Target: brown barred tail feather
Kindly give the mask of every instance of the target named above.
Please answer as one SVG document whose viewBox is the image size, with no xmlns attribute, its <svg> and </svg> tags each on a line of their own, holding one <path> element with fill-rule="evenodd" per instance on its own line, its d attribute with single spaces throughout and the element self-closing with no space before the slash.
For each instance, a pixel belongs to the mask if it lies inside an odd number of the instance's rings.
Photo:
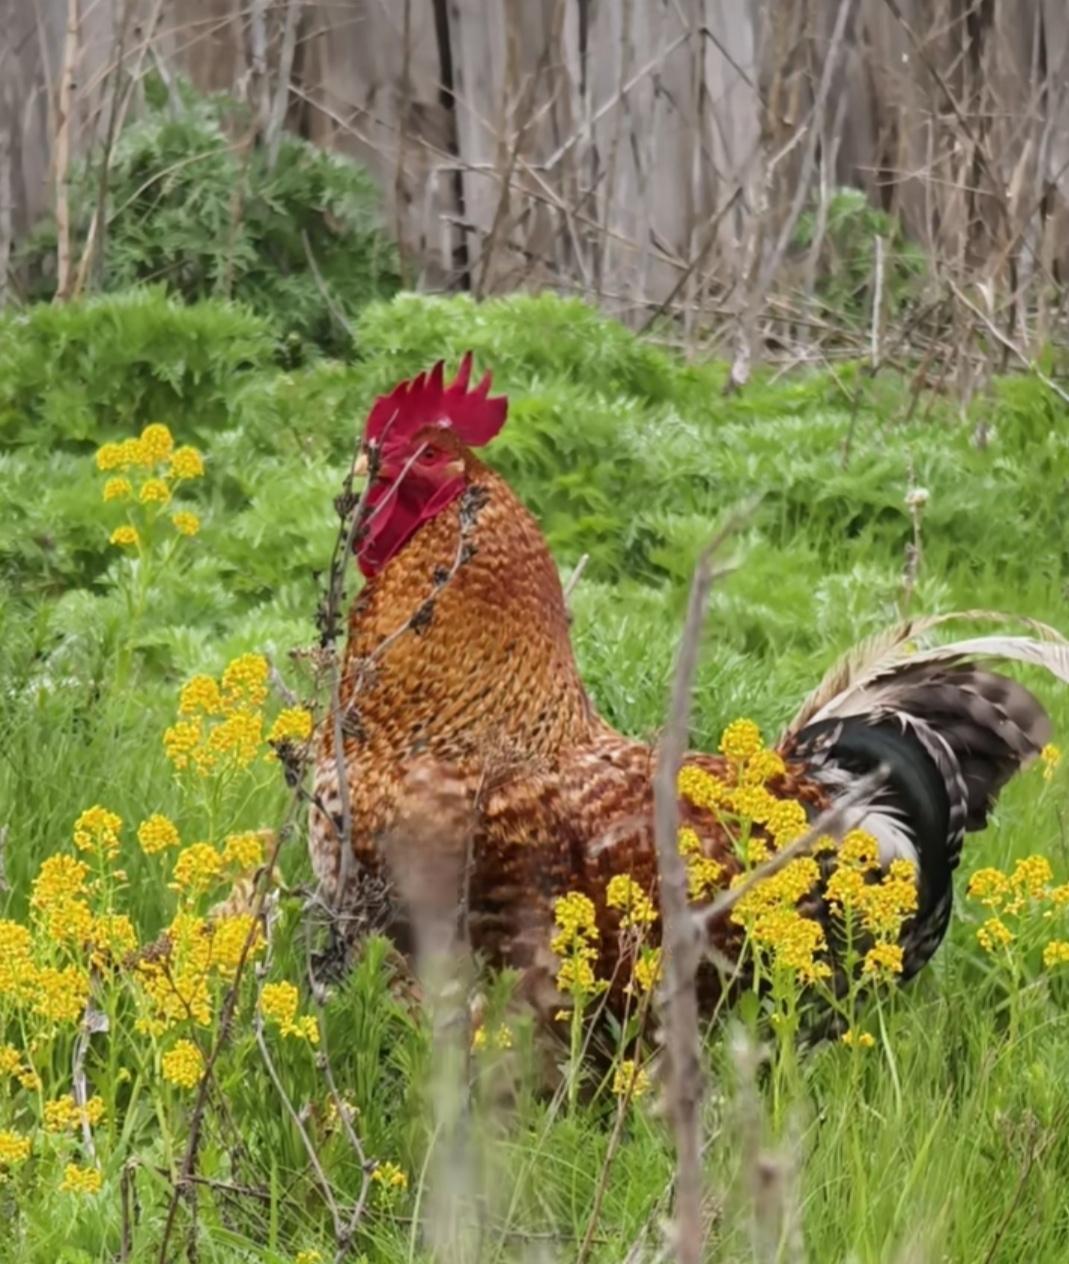
<svg viewBox="0 0 1069 1264">
<path fill-rule="evenodd" d="M 1051 722 L 1042 705 L 1027 688 L 970 660 L 1003 658 L 1042 666 L 1062 681 L 1069 682 L 1069 645 L 1044 628 L 1045 640 L 1020 637 L 984 637 L 908 654 L 901 636 L 872 639 L 833 668 L 799 713 L 803 721 L 786 734 L 781 747 L 791 758 L 806 760 L 814 777 L 835 792 L 882 764 L 889 770 L 885 788 L 857 824 L 876 836 L 884 865 L 897 856 L 917 861 L 919 873 L 919 908 L 904 941 L 907 975 L 914 973 L 934 951 L 946 930 L 952 901 L 951 875 L 959 860 L 964 834 L 983 828 L 1000 791 L 1015 773 L 1036 758 L 1051 736 Z"/>
</svg>

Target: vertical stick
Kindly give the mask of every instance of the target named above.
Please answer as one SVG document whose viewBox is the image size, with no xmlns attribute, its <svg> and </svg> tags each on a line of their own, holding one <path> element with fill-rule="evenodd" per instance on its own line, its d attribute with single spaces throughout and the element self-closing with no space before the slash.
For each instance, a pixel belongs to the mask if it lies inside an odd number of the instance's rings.
<svg viewBox="0 0 1069 1264">
<path fill-rule="evenodd" d="M 55 162 L 55 182 L 57 242 L 57 282 L 55 302 L 64 302 L 69 296 L 72 282 L 71 269 L 71 233 L 69 200 L 70 190 L 70 118 L 75 89 L 75 70 L 78 56 L 79 12 L 78 0 L 68 0 L 67 21 L 56 123 Z"/>
<path fill-rule="evenodd" d="M 700 1135 L 702 1080 L 696 973 L 699 962 L 699 933 L 689 907 L 685 864 L 677 846 L 678 810 L 676 781 L 688 740 L 691 694 L 705 612 L 713 581 L 713 557 L 719 538 L 703 552 L 694 574 L 685 625 L 676 664 L 668 719 L 659 748 L 654 783 L 654 824 L 660 886 L 665 966 L 664 1006 L 668 1105 L 676 1144 L 675 1252 L 679 1264 L 700 1264 L 703 1240 Z"/>
</svg>

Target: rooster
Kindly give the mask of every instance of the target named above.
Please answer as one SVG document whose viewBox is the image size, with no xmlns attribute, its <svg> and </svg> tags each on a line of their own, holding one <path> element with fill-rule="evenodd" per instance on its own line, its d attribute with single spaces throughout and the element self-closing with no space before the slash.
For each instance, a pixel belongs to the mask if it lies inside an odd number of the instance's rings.
<svg viewBox="0 0 1069 1264">
<path fill-rule="evenodd" d="M 470 353 L 447 385 L 441 363 L 376 401 L 365 424 L 360 462 L 369 477 L 353 532 L 355 556 L 366 582 L 352 604 L 336 706 L 318 733 L 309 849 L 320 887 L 335 906 L 351 905 L 370 890 L 383 916 L 372 924 L 405 941 L 406 915 L 391 895 L 390 870 L 423 866 L 427 886 L 462 913 L 471 946 L 489 964 L 517 968 L 539 1007 L 554 1005 L 553 904 L 568 891 L 583 892 L 594 905 L 606 978 L 617 974 L 619 914 L 607 907 L 606 884 L 626 873 L 656 904 L 658 884 L 653 828 L 654 748 L 615 731 L 598 713 L 580 679 L 569 638 L 569 617 L 557 570 L 538 524 L 503 479 L 474 456 L 506 423 L 507 400 L 490 395 L 490 374 L 472 387 Z M 995 656 L 1036 663 L 1069 681 L 1069 646 L 1050 629 L 1033 623 L 1038 638 L 992 636 L 920 652 L 907 642 L 936 618 L 873 639 L 833 668 L 801 708 L 776 746 L 767 789 L 775 799 L 802 805 L 808 818 L 832 806 L 869 772 L 884 770 L 878 797 L 858 809 L 855 824 L 877 840 L 880 866 L 909 860 L 917 887 L 915 908 L 901 928 L 902 976 L 910 977 L 931 957 L 946 932 L 963 835 L 983 828 L 999 790 L 1050 741 L 1051 722 L 1031 691 L 977 664 Z M 726 887 L 740 870 L 738 850 L 716 811 L 681 793 L 678 817 Z M 739 929 L 724 918 L 706 925 L 712 959 L 739 953 Z M 682 765 L 723 784 L 731 780 L 731 759 L 694 753 Z M 705 969 L 701 993 L 707 1006 L 720 998 L 722 972 Z M 829 920 L 827 907 L 817 890 L 806 896 L 818 919 Z M 408 851 L 390 850 L 403 835 Z"/>
</svg>

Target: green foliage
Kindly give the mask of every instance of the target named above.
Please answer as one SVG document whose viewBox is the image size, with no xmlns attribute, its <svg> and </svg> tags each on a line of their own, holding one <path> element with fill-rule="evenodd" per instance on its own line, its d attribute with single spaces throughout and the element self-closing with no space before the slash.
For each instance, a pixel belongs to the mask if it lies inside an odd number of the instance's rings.
<svg viewBox="0 0 1069 1264">
<path fill-rule="evenodd" d="M 265 651 L 298 691 L 308 687 L 286 654 L 314 641 L 315 571 L 324 568 L 336 528 L 331 503 L 370 401 L 400 376 L 471 348 L 512 400 L 509 425 L 486 453 L 542 518 L 564 571 L 586 550 L 595 560 L 571 599 L 579 666 L 600 709 L 626 731 L 648 735 L 660 725 L 692 560 L 726 509 L 758 492 L 764 502 L 732 549 L 739 568 L 717 586 L 696 696 L 695 743 L 709 749 L 726 720 L 748 713 L 773 733 L 839 650 L 895 616 L 911 520 L 903 502 L 909 461 L 929 493 L 915 610 L 997 605 L 1065 625 L 1069 416 L 1036 380 L 1001 380 L 964 423 L 947 407 L 907 422 L 908 383 L 845 372 L 754 383 L 742 397 L 722 398 L 722 366 L 685 365 L 579 304 L 544 295 L 486 302 L 404 296 L 367 308 L 357 321 L 358 362 L 279 366 L 270 323 L 219 301 L 183 306 L 157 289 L 31 310 L 0 325 L 0 823 L 8 828 L 2 915 L 22 917 L 40 860 L 65 846 L 78 813 L 101 801 L 131 824 L 156 811 L 179 817 L 183 794 L 160 743 L 182 681 L 248 650 Z M 982 910 L 960 899 L 951 933 L 933 968 L 865 1019 L 878 1047 L 863 1052 L 832 1043 L 808 1052 L 788 1076 L 770 1068 L 753 1087 L 764 1124 L 740 1123 L 740 1068 L 720 1030 L 706 1042 L 712 1092 L 704 1108 L 709 1182 L 720 1196 L 713 1251 L 727 1261 L 754 1258 L 743 1125 L 800 1171 L 799 1208 L 810 1258 L 880 1264 L 921 1251 L 933 1259 L 1060 1264 L 1069 1254 L 1063 1204 L 1069 1166 L 1066 1093 L 1059 1069 L 1069 1057 L 1066 978 L 1034 971 L 1017 984 L 976 942 Z M 614 1116 L 611 1092 L 596 1085 L 572 1113 L 535 1092 L 529 1034 L 517 1024 L 515 1053 L 498 1064 L 474 1061 L 469 1137 L 485 1219 L 479 1260 L 520 1260 L 535 1243 L 571 1259 L 588 1222 Z M 398 988 L 384 944 L 375 943 L 325 1010 L 323 1040 L 370 1157 L 402 1165 L 411 1183 L 392 1205 L 374 1194 L 353 1257 L 392 1264 L 422 1258 L 418 1226 L 428 1205 L 427 1032 Z M 220 1080 L 241 1144 L 219 1110 L 209 1112 L 200 1175 L 256 1194 L 199 1188 L 196 1242 L 200 1259 L 290 1261 L 305 1247 L 333 1256 L 331 1225 L 301 1141 L 257 1053 L 245 1007 Z M 93 1039 L 86 1073 L 124 1111 L 101 1137 L 105 1188 L 91 1200 L 48 1191 L 29 1199 L 0 1184 L 0 1205 L 10 1225 L 0 1260 L 105 1259 L 120 1255 L 124 1181 L 138 1212 L 131 1261 L 154 1260 L 188 1113 L 145 1067 L 135 1094 Z M 140 611 L 131 561 L 107 542 L 122 509 L 102 502 L 93 450 L 151 422 L 206 453 L 205 477 L 181 491 L 204 527 L 155 579 Z M 591 1259 L 624 1259 L 637 1241 L 655 1256 L 673 1160 L 664 1122 L 643 1103 L 626 1119 Z M 1011 785 L 988 832 L 967 842 L 964 872 L 1045 851 L 1063 880 L 1064 770 L 1045 790 L 1037 772 Z M 355 1198 L 362 1174 L 343 1135 L 325 1125 L 323 1080 L 308 1053 L 279 1059 L 283 1085 L 315 1135 L 319 1155 L 339 1192 Z M 280 857 L 285 883 L 273 948 L 278 975 L 304 977 L 300 884 L 310 872 L 299 827 Z M 124 849 L 129 901 L 150 934 L 168 922 L 174 899 L 150 859 Z M 280 777 L 259 785 L 248 806 L 263 825 L 278 821 L 287 797 Z M 1060 736 L 1069 729 L 1069 700 L 1044 686 Z M 970 440 L 979 416 L 992 427 L 986 447 Z M 494 982 L 490 1006 L 503 1004 L 508 982 Z M 194 1232 L 184 1205 L 178 1242 Z"/>
<path fill-rule="evenodd" d="M 239 107 L 222 96 L 199 97 L 186 89 L 177 110 L 157 86 L 154 103 L 117 138 L 108 173 L 108 230 L 100 280 L 103 290 L 121 290 L 137 283 L 160 283 L 189 303 L 213 296 L 242 301 L 267 320 L 279 336 L 307 341 L 333 354 L 349 349 L 346 321 L 371 299 L 393 292 L 398 280 L 395 251 L 379 224 L 377 192 L 368 174 L 354 162 L 284 133 L 273 168 L 262 146 L 248 147 L 249 126 Z M 94 152 L 75 169 L 72 187 L 72 216 L 76 241 L 84 242 L 99 201 L 101 152 Z M 35 297 L 48 297 L 53 282 L 51 265 L 55 252 L 55 224 L 41 224 L 20 255 Z"/>
<path fill-rule="evenodd" d="M 876 260 L 875 237 L 883 238 L 884 258 L 883 293 L 884 314 L 898 313 L 921 294 L 925 272 L 925 258 L 919 247 L 905 237 L 898 220 L 871 205 L 865 192 L 844 186 L 831 193 L 826 207 L 823 246 L 819 257 L 816 294 L 836 319 L 858 324 L 870 321 Z M 804 254 L 811 246 L 818 228 L 819 214 L 814 208 L 800 215 L 793 239 L 794 248 Z"/>
</svg>

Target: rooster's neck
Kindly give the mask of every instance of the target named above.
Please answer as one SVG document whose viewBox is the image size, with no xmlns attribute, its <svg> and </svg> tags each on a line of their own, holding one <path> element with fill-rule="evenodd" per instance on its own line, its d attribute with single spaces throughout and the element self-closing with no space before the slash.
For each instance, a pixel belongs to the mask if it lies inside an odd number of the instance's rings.
<svg viewBox="0 0 1069 1264">
<path fill-rule="evenodd" d="M 539 526 L 500 477 L 472 461 L 467 491 L 423 527 L 357 597 L 351 615 L 342 696 L 347 712 L 347 729 L 359 744 L 403 759 L 425 754 L 487 767 L 495 761 L 545 757 L 588 742 L 601 725 L 583 689 L 571 648 L 566 609 L 558 573 Z"/>
</svg>

